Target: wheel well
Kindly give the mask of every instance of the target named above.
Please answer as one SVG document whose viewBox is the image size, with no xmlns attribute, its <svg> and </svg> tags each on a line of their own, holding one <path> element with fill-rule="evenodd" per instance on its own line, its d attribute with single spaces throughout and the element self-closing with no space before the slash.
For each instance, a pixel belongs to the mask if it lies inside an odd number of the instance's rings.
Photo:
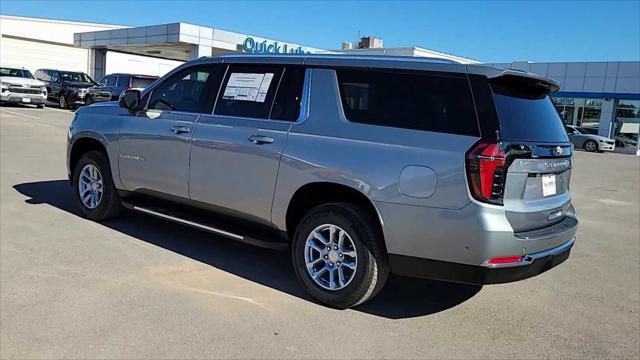
<svg viewBox="0 0 640 360">
<path fill-rule="evenodd" d="M 297 226 L 307 212 L 318 205 L 334 202 L 348 202 L 360 205 L 368 212 L 377 223 L 382 235 L 382 231 L 379 214 L 370 200 L 363 194 L 357 190 L 347 186 L 334 183 L 312 183 L 305 185 L 296 191 L 289 204 L 286 215 L 286 228 L 290 239 L 292 239 Z"/>
<path fill-rule="evenodd" d="M 83 138 L 76 140 L 70 152 L 69 165 L 69 170 L 73 173 L 75 167 L 82 155 L 90 151 L 101 151 L 107 154 L 106 150 L 102 143 L 96 139 L 90 138 Z"/>
</svg>

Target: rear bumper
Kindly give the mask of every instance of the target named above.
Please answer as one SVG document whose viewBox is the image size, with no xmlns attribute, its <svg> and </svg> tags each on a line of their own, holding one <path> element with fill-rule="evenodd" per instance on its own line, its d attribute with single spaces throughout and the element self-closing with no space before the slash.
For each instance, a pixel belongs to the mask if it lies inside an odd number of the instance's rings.
<svg viewBox="0 0 640 360">
<path fill-rule="evenodd" d="M 390 265 L 393 273 L 399 275 L 460 283 L 482 285 L 512 282 L 536 276 L 564 262 L 569 256 L 575 241 L 575 237 L 559 246 L 537 253 L 526 255 L 520 263 L 503 266 L 478 266 L 444 261 L 400 255 L 389 254 Z"/>
</svg>

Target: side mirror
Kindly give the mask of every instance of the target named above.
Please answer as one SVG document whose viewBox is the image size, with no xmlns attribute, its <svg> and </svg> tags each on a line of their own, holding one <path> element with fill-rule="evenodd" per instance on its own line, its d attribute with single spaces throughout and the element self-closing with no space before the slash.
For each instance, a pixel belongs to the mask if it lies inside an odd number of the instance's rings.
<svg viewBox="0 0 640 360">
<path fill-rule="evenodd" d="M 119 103 L 120 107 L 126 108 L 131 111 L 136 111 L 140 109 L 140 91 L 131 89 L 132 90 L 127 90 L 120 96 Z"/>
</svg>

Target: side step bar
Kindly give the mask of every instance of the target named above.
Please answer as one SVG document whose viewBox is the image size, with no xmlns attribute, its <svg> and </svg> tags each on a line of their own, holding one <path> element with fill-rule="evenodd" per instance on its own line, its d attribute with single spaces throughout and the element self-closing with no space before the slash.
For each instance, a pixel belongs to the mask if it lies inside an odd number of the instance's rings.
<svg viewBox="0 0 640 360">
<path fill-rule="evenodd" d="M 125 208 L 181 224 L 209 232 L 218 235 L 224 236 L 228 238 L 248 244 L 259 247 L 281 251 L 288 249 L 288 244 L 282 242 L 268 241 L 256 239 L 245 235 L 241 235 L 212 226 L 211 225 L 186 219 L 172 214 L 169 214 L 159 209 L 152 209 L 123 201 L 122 203 Z"/>
</svg>

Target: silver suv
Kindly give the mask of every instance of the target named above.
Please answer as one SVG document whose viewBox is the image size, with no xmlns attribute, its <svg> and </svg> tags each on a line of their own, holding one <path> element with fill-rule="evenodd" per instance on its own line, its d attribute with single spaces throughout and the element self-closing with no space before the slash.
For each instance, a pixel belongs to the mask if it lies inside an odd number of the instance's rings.
<svg viewBox="0 0 640 360">
<path fill-rule="evenodd" d="M 318 301 L 340 309 L 355 306 L 377 295 L 390 273 L 462 283 L 485 284 L 508 282 L 535 276 L 565 261 L 574 243 L 577 222 L 569 191 L 572 148 L 548 93 L 559 89 L 556 82 L 530 73 L 430 59 L 356 56 L 228 56 L 199 59 L 182 65 L 141 91 L 127 91 L 117 103 L 97 104 L 77 111 L 68 133 L 68 173 L 78 207 L 85 217 L 99 221 L 116 216 L 125 208 L 194 227 L 243 242 L 290 251 L 294 271 L 303 287 Z"/>
</svg>

